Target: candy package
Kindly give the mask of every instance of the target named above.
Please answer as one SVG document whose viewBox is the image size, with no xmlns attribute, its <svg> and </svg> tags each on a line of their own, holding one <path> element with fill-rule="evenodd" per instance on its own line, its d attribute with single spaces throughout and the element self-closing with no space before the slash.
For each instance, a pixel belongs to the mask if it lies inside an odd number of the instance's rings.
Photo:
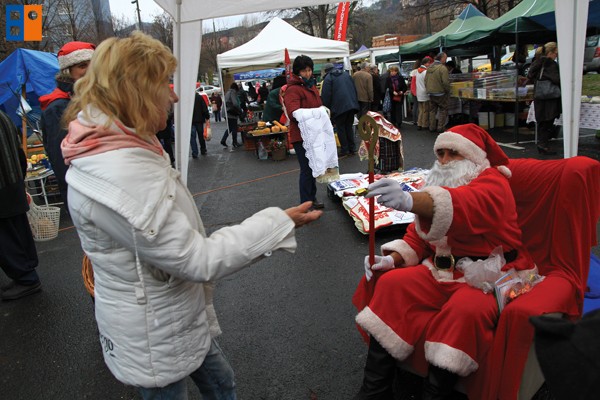
<svg viewBox="0 0 600 400">
<path fill-rule="evenodd" d="M 519 296 L 530 291 L 536 285 L 545 278 L 536 272 L 523 271 L 519 272 L 513 269 L 511 269 L 499 278 L 495 283 L 495 294 L 500 313 L 506 305 Z"/>
</svg>

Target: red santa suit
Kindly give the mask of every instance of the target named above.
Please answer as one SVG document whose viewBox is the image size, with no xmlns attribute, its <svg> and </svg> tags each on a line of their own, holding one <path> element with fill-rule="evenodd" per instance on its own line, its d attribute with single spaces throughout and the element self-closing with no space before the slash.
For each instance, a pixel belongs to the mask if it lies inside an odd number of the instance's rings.
<svg viewBox="0 0 600 400">
<path fill-rule="evenodd" d="M 521 232 L 517 222 L 516 206 L 508 180 L 510 172 L 506 167 L 509 161 L 486 131 L 465 124 L 455 132 L 447 131 L 438 136 L 434 149 L 452 149 L 484 169 L 482 173 L 466 185 L 454 188 L 435 186 L 423 188 L 433 199 L 433 217 L 429 219 L 419 217 L 410 225 L 404 238 L 382 245 L 383 255 L 396 251 L 403 257 L 406 267 L 395 269 L 375 276 L 369 283 L 362 281 L 353 300 L 360 311 L 356 318 L 358 325 L 372 336 L 396 359 L 404 360 L 416 351 L 423 352 L 428 363 L 465 377 L 476 371 L 490 348 L 499 315 L 497 303 L 493 295 L 468 285 L 460 271 L 438 270 L 434 265 L 434 256 L 487 258 L 496 247 L 501 246 L 508 262 L 503 269 L 529 270 L 536 267 L 521 241 Z M 424 342 L 424 349 L 416 349 L 414 345 Z"/>
</svg>

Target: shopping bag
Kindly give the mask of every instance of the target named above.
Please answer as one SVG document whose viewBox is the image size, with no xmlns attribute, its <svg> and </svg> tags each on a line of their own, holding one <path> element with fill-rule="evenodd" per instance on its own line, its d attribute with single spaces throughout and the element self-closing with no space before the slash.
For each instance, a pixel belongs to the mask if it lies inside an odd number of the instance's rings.
<svg viewBox="0 0 600 400">
<path fill-rule="evenodd" d="M 555 84 L 548 80 L 540 80 L 536 82 L 534 93 L 534 100 L 542 100 L 557 99 L 561 97 L 561 90 L 559 86 Z"/>
<path fill-rule="evenodd" d="M 389 89 L 387 89 L 384 97 L 383 104 L 383 112 L 385 113 L 389 113 L 391 110 L 391 100 L 390 96 Z"/>
<path fill-rule="evenodd" d="M 556 99 L 561 97 L 561 91 L 559 86 L 555 84 L 548 80 L 541 80 L 544 72 L 544 67 L 542 67 L 538 80 L 535 84 L 534 93 L 534 100 L 545 100 Z"/>
<path fill-rule="evenodd" d="M 210 141 L 212 138 L 212 132 L 211 128 L 210 121 L 206 121 L 204 126 L 204 130 L 203 134 L 205 141 Z"/>
</svg>

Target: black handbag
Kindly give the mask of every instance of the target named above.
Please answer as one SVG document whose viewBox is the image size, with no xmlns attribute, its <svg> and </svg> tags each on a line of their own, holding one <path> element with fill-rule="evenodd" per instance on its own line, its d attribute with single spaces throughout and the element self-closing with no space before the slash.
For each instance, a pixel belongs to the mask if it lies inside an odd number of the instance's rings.
<svg viewBox="0 0 600 400">
<path fill-rule="evenodd" d="M 557 99 L 561 97 L 561 90 L 559 86 L 553 83 L 549 80 L 538 80 L 535 85 L 534 94 L 534 100 L 544 100 Z M 544 67 L 542 67 L 539 78 L 541 79 L 543 73 Z"/>
</svg>

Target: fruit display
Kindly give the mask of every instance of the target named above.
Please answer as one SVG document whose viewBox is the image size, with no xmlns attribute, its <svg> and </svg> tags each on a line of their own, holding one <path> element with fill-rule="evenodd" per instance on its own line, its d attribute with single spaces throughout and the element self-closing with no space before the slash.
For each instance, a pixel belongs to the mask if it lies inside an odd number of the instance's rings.
<svg viewBox="0 0 600 400">
<path fill-rule="evenodd" d="M 43 154 L 34 154 L 30 156 L 27 160 L 27 172 L 32 173 L 43 171 L 49 167 L 49 163 L 46 155 L 42 153 Z"/>
<path fill-rule="evenodd" d="M 273 133 L 279 133 L 288 131 L 288 127 L 282 124 L 277 121 L 268 122 L 262 121 L 257 122 L 257 129 L 247 132 L 250 134 L 255 136 L 258 135 L 263 135 Z"/>
<path fill-rule="evenodd" d="M 45 159 L 48 157 L 44 154 L 34 154 L 30 156 L 27 161 L 33 165 L 37 164 L 41 162 L 41 160 Z"/>
</svg>

